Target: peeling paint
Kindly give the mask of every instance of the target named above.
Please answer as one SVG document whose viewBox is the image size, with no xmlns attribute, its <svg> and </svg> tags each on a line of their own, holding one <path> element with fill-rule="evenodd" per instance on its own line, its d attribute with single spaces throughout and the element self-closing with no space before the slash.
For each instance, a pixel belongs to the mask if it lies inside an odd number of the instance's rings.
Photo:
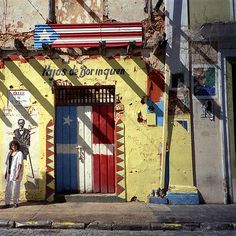
<svg viewBox="0 0 236 236">
<path fill-rule="evenodd" d="M 19 21 L 17 23 L 17 28 L 23 28 L 24 24 L 23 22 Z"/>
<path fill-rule="evenodd" d="M 102 22 L 103 14 L 103 5 L 101 1 L 95 1 L 91 0 L 86 2 L 81 0 L 71 0 L 67 1 L 61 0 L 56 0 L 56 7 L 57 11 L 56 12 L 57 22 L 60 23 L 66 24 L 70 24 L 89 23 L 98 23 Z"/>
</svg>

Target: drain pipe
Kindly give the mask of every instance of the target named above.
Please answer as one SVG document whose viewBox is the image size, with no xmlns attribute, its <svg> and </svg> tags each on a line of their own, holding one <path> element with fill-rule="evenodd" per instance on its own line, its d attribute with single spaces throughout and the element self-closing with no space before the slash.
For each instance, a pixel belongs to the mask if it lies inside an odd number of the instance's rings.
<svg viewBox="0 0 236 236">
<path fill-rule="evenodd" d="M 49 0 L 49 12 L 48 19 L 48 23 L 56 23 L 55 8 L 55 0 Z"/>
</svg>

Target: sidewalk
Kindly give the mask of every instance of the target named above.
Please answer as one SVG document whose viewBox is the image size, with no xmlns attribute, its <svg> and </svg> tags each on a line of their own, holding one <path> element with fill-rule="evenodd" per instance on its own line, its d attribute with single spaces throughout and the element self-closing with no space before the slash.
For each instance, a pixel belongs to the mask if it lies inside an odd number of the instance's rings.
<svg viewBox="0 0 236 236">
<path fill-rule="evenodd" d="M 20 204 L 19 208 L 0 209 L 0 227 L 36 228 L 77 228 L 81 229 L 88 228 L 92 229 L 135 230 L 182 229 L 197 230 L 201 229 L 206 230 L 236 229 L 236 205 L 162 205 L 148 204 L 140 202 L 118 203 L 58 203 L 50 204 L 25 202 Z"/>
</svg>

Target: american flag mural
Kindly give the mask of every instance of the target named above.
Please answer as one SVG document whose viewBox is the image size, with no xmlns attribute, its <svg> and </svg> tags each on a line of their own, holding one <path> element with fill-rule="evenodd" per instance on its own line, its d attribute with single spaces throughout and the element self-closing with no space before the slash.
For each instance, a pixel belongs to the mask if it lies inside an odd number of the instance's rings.
<svg viewBox="0 0 236 236">
<path fill-rule="evenodd" d="M 43 48 L 43 44 L 51 45 L 51 47 L 60 48 L 87 47 L 98 47 L 101 42 L 105 42 L 105 47 L 112 47 L 127 46 L 132 41 L 137 47 L 142 45 L 142 23 L 112 23 L 108 24 L 104 23 L 105 24 L 51 24 L 35 25 L 34 40 L 34 47 L 38 49 L 39 48 Z"/>
<path fill-rule="evenodd" d="M 57 106 L 56 109 L 56 193 L 115 193 L 115 180 L 114 145 L 114 110 L 113 105 L 95 105 L 91 106 Z"/>
</svg>

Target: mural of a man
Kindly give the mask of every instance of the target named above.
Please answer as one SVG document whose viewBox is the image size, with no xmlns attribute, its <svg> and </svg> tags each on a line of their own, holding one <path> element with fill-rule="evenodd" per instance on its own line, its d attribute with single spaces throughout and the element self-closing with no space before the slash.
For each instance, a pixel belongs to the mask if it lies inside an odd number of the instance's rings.
<svg viewBox="0 0 236 236">
<path fill-rule="evenodd" d="M 25 121 L 24 119 L 19 119 L 18 122 L 19 128 L 14 130 L 13 134 L 14 134 L 13 140 L 15 140 L 19 142 L 20 146 L 20 150 L 23 154 L 23 158 L 26 159 L 29 154 L 30 138 L 30 130 L 25 128 L 24 129 Z"/>
</svg>

